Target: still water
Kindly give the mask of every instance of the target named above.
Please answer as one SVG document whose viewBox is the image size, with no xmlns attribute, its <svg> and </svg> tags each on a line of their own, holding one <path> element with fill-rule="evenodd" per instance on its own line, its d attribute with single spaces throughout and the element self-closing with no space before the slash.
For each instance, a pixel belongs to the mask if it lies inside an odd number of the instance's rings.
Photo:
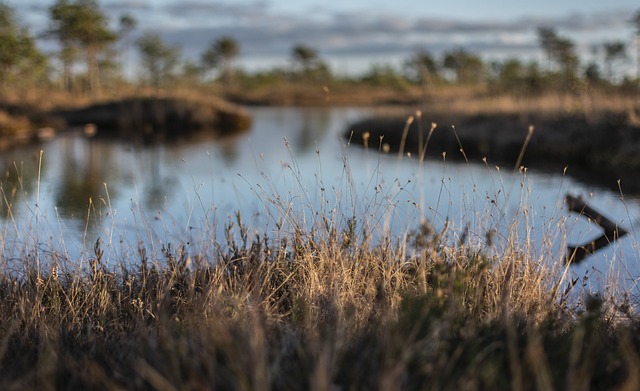
<svg viewBox="0 0 640 391">
<path fill-rule="evenodd" d="M 489 162 L 456 163 L 444 160 L 424 162 L 349 146 L 341 135 L 349 123 L 372 113 L 368 108 L 252 108 L 253 129 L 232 139 L 214 140 L 201 135 L 160 145 L 135 145 L 127 142 L 86 137 L 81 134 L 63 134 L 38 145 L 21 146 L 2 153 L 0 228 L 2 259 L 9 267 L 12 259 L 69 259 L 82 263 L 91 257 L 95 241 L 100 239 L 106 260 L 114 265 L 123 260 L 136 261 L 139 247 L 144 246 L 149 254 L 160 254 L 163 245 L 183 246 L 191 253 L 209 253 L 225 242 L 225 229 L 240 214 L 251 235 L 258 231 L 275 238 L 299 227 L 342 228 L 355 217 L 359 233 L 369 232 L 376 239 L 391 233 L 399 239 L 426 220 L 455 241 L 464 235 L 469 244 L 484 244 L 488 233 L 494 233 L 496 253 L 515 240 L 515 246 L 534 253 L 538 258 L 561 266 L 567 244 L 579 244 L 598 237 L 602 231 L 584 218 L 568 212 L 562 201 L 567 193 L 584 197 L 592 205 L 631 233 L 570 269 L 568 275 L 604 289 L 613 284 L 636 291 L 640 265 L 636 228 L 640 214 L 640 202 L 633 196 L 578 182 L 562 172 L 537 172 L 534 166 L 516 174 L 511 167 L 499 168 Z"/>
</svg>

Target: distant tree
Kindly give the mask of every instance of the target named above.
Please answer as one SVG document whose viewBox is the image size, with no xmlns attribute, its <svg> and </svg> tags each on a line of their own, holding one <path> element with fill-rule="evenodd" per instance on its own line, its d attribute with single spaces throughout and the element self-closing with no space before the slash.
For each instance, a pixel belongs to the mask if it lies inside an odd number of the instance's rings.
<svg viewBox="0 0 640 391">
<path fill-rule="evenodd" d="M 217 51 L 215 47 L 215 43 L 212 43 L 201 55 L 200 62 L 202 68 L 206 71 L 210 71 L 217 68 L 220 63 L 219 53 Z"/>
<path fill-rule="evenodd" d="M 621 41 L 616 41 L 612 42 L 607 42 L 603 44 L 605 64 L 606 73 L 609 81 L 613 81 L 614 77 L 613 65 L 616 60 L 624 60 L 627 56 L 625 43 Z"/>
<path fill-rule="evenodd" d="M 201 56 L 201 63 L 204 69 L 209 70 L 216 68 L 220 68 L 221 72 L 221 78 L 226 86 L 231 84 L 233 77 L 233 69 L 232 62 L 238 55 L 240 50 L 238 42 L 233 38 L 229 36 L 224 36 L 211 43 L 207 49 Z"/>
<path fill-rule="evenodd" d="M 380 65 L 374 64 L 364 75 L 361 79 L 362 82 L 373 85 L 380 86 L 384 86 L 399 89 L 404 89 L 407 85 L 407 80 L 390 65 Z"/>
<path fill-rule="evenodd" d="M 440 76 L 439 74 L 440 70 L 437 60 L 427 51 L 421 50 L 416 53 L 412 56 L 404 63 L 404 67 L 407 71 L 409 79 L 417 83 L 432 84 L 439 80 Z"/>
<path fill-rule="evenodd" d="M 27 28 L 20 26 L 18 22 L 13 9 L 4 3 L 0 3 L 0 91 L 6 88 L 11 84 L 17 85 L 17 80 L 22 87 L 30 80 L 43 76 L 46 72 L 46 58 L 37 48 L 34 41 Z"/>
<path fill-rule="evenodd" d="M 292 48 L 291 56 L 294 62 L 299 68 L 304 75 L 308 76 L 317 65 L 319 61 L 319 57 L 317 51 L 310 47 L 303 44 L 298 44 Z"/>
<path fill-rule="evenodd" d="M 60 45 L 60 50 L 59 57 L 62 64 L 62 78 L 65 89 L 69 92 L 72 88 L 72 77 L 73 79 L 72 68 L 77 56 L 77 50 L 74 44 L 71 30 L 67 21 L 72 20 L 72 5 L 67 1 L 63 1 L 59 0 L 49 8 L 50 25 L 46 35 L 54 36 L 58 41 Z"/>
<path fill-rule="evenodd" d="M 123 65 L 120 60 L 117 48 L 112 47 L 108 50 L 105 50 L 98 59 L 98 63 L 100 83 L 101 86 L 115 86 L 122 80 L 123 72 Z"/>
<path fill-rule="evenodd" d="M 526 63 L 517 58 L 508 58 L 502 61 L 494 62 L 490 64 L 490 72 L 488 72 L 489 87 L 495 91 L 512 93 L 518 95 L 529 95 L 538 93 L 542 91 L 544 87 L 544 76 L 539 66 L 539 62 L 533 61 Z"/>
<path fill-rule="evenodd" d="M 119 33 L 120 37 L 123 41 L 123 51 L 125 74 L 128 67 L 129 58 L 128 54 L 130 49 L 131 43 L 131 34 L 137 26 L 138 22 L 132 15 L 128 14 L 122 14 L 119 19 Z"/>
<path fill-rule="evenodd" d="M 630 22 L 634 30 L 635 36 L 636 53 L 637 67 L 637 77 L 640 81 L 640 9 L 635 12 L 635 13 L 631 19 Z"/>
<path fill-rule="evenodd" d="M 540 92 L 544 89 L 545 85 L 544 80 L 544 75 L 540 68 L 539 62 L 532 61 L 525 66 L 525 85 L 528 91 L 532 93 Z"/>
<path fill-rule="evenodd" d="M 121 36 L 125 37 L 129 35 L 137 26 L 138 22 L 132 15 L 128 14 L 122 14 L 119 19 L 119 24 Z"/>
<path fill-rule="evenodd" d="M 603 81 L 601 73 L 600 68 L 596 62 L 590 62 L 586 67 L 584 73 L 585 78 L 590 84 L 595 85 L 599 84 Z"/>
<path fill-rule="evenodd" d="M 522 62 L 519 59 L 511 58 L 504 61 L 491 64 L 493 85 L 498 89 L 503 91 L 520 92 L 525 89 L 526 69 Z"/>
<path fill-rule="evenodd" d="M 73 62 L 78 51 L 84 53 L 89 87 L 92 92 L 97 92 L 99 88 L 99 78 L 98 55 L 116 40 L 116 35 L 109 29 L 107 17 L 100 9 L 96 0 L 58 0 L 49 8 L 50 18 L 49 35 L 55 36 L 59 41 L 61 48 L 61 57 L 65 79 L 69 80 Z"/>
<path fill-rule="evenodd" d="M 320 58 L 316 50 L 303 44 L 299 44 L 292 47 L 291 52 L 291 58 L 293 66 L 290 76 L 303 78 L 309 81 L 320 82 L 327 82 L 333 78 L 329 65 Z"/>
<path fill-rule="evenodd" d="M 202 81 L 203 73 L 203 69 L 201 65 L 197 63 L 190 61 L 185 61 L 181 66 L 181 73 L 180 75 L 181 81 L 190 86 L 198 86 Z"/>
<path fill-rule="evenodd" d="M 178 65 L 179 57 L 179 48 L 171 47 L 166 45 L 158 34 L 150 32 L 146 32 L 135 42 L 140 53 L 142 67 L 148 74 L 148 79 L 158 92 L 161 86 L 173 73 Z"/>
<path fill-rule="evenodd" d="M 484 78 L 484 63 L 480 57 L 461 48 L 456 50 L 448 52 L 444 54 L 443 63 L 444 68 L 454 72 L 457 84 L 479 84 Z"/>
<path fill-rule="evenodd" d="M 538 30 L 538 40 L 549 61 L 555 65 L 565 82 L 571 82 L 576 78 L 579 64 L 579 60 L 575 50 L 574 43 L 566 38 L 559 36 L 553 28 L 541 27 Z"/>
</svg>

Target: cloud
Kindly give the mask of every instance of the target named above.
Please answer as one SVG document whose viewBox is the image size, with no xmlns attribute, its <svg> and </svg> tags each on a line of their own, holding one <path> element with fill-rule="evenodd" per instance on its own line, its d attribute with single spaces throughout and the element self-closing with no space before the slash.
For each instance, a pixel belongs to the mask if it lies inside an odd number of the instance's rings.
<svg viewBox="0 0 640 391">
<path fill-rule="evenodd" d="M 401 12 L 378 11 L 374 9 L 336 12 L 325 6 L 306 13 L 294 13 L 290 11 L 276 11 L 268 0 L 259 0 L 248 3 L 216 1 L 190 0 L 183 2 L 169 2 L 142 0 L 103 0 L 101 6 L 111 18 L 115 27 L 119 16 L 127 12 L 139 20 L 138 33 L 147 30 L 159 32 L 171 44 L 181 46 L 185 57 L 197 58 L 210 42 L 222 36 L 231 36 L 239 42 L 241 50 L 241 60 L 264 56 L 280 56 L 286 58 L 294 45 L 303 43 L 318 50 L 321 56 L 343 55 L 409 55 L 420 47 L 436 54 L 449 49 L 460 47 L 479 52 L 516 51 L 533 51 L 537 49 L 536 29 L 540 26 L 552 27 L 572 39 L 601 31 L 601 37 L 614 30 L 625 31 L 630 10 L 590 13 L 575 13 L 558 16 L 526 16 L 511 20 L 474 20 L 438 17 L 417 13 L 412 15 Z M 48 8 L 42 1 L 30 0 L 15 6 L 23 12 L 46 16 Z"/>
<path fill-rule="evenodd" d="M 122 1 L 104 2 L 102 5 L 102 9 L 109 13 L 126 13 L 144 11 L 150 10 L 152 8 L 151 5 L 144 1 L 140 0 L 130 0 L 128 1 Z"/>
<path fill-rule="evenodd" d="M 191 18 L 204 16 L 205 17 L 222 17 L 236 19 L 241 19 L 253 20 L 265 14 L 268 10 L 269 6 L 267 2 L 262 1 L 258 1 L 248 4 L 225 3 L 219 2 L 192 1 L 177 2 L 168 4 L 161 7 L 162 10 L 173 17 L 182 17 Z"/>
<path fill-rule="evenodd" d="M 236 18 L 240 23 L 209 26 L 187 27 L 167 34 L 175 41 L 195 46 L 201 45 L 204 38 L 209 39 L 222 35 L 231 35 L 239 41 L 245 55 L 270 53 L 282 54 L 296 43 L 304 43 L 319 50 L 321 54 L 342 53 L 363 53 L 401 52 L 414 49 L 421 44 L 441 51 L 448 47 L 463 46 L 470 49 L 490 48 L 496 50 L 502 47 L 506 50 L 532 48 L 536 45 L 535 33 L 538 26 L 556 27 L 563 34 L 577 34 L 587 31 L 601 30 L 624 25 L 625 14 L 620 12 L 592 14 L 575 14 L 552 18 L 526 17 L 511 21 L 492 20 L 478 21 L 420 17 L 413 19 L 396 15 L 355 14 L 341 13 L 319 20 L 312 16 L 300 15 L 296 18 L 286 15 L 271 14 L 266 7 L 258 23 L 242 23 L 255 14 L 239 5 L 227 8 L 211 6 L 209 10 L 218 14 L 227 10 L 230 18 Z M 191 14 L 192 10 L 182 10 L 182 15 Z"/>
</svg>

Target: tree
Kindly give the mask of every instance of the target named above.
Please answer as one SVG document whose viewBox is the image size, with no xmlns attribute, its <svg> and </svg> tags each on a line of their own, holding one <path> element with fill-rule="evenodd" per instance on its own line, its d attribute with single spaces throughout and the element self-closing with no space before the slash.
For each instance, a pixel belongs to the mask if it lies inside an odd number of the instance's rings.
<svg viewBox="0 0 640 391">
<path fill-rule="evenodd" d="M 521 95 L 529 95 L 538 93 L 542 91 L 544 87 L 544 76 L 539 67 L 539 63 L 535 61 L 524 63 L 520 60 L 516 58 L 509 58 L 499 62 L 494 62 L 491 66 L 491 75 L 492 87 L 505 91 Z"/>
<path fill-rule="evenodd" d="M 189 86 L 198 86 L 202 82 L 203 74 L 203 69 L 201 65 L 197 63 L 187 60 L 182 63 L 181 67 L 180 78 L 181 82 Z"/>
<path fill-rule="evenodd" d="M 232 62 L 239 53 L 239 45 L 235 39 L 228 36 L 224 36 L 211 43 L 205 52 L 201 55 L 201 63 L 204 69 L 209 70 L 220 67 L 221 71 L 221 78 L 225 85 L 230 85 L 233 78 L 233 71 Z"/>
<path fill-rule="evenodd" d="M 132 15 L 128 14 L 124 14 L 120 16 L 119 23 L 119 33 L 120 37 L 123 41 L 124 45 L 123 52 L 124 50 L 124 63 L 125 73 L 127 73 L 128 67 L 128 55 L 131 44 L 130 40 L 132 31 L 137 27 L 138 21 Z"/>
<path fill-rule="evenodd" d="M 408 73 L 408 78 L 418 83 L 431 84 L 440 79 L 439 71 L 440 73 L 438 62 L 428 51 L 422 50 L 413 55 L 405 62 L 404 66 Z"/>
<path fill-rule="evenodd" d="M 31 81 L 42 76 L 46 73 L 46 58 L 37 48 L 34 40 L 26 28 L 19 26 L 14 10 L 4 3 L 0 3 L 0 87 L 6 88 L 11 84 L 19 80 L 21 87 L 25 85 L 27 81 Z"/>
<path fill-rule="evenodd" d="M 75 35 L 80 46 L 85 52 L 88 77 L 90 88 L 93 93 L 99 91 L 99 64 L 98 55 L 102 50 L 106 49 L 115 41 L 117 37 L 108 27 L 108 20 L 99 7 L 97 1 L 93 0 L 77 0 L 76 5 L 77 18 Z"/>
<path fill-rule="evenodd" d="M 468 52 L 461 48 L 454 51 L 448 52 L 444 54 L 443 63 L 443 67 L 454 72 L 457 83 L 462 84 L 478 84 L 484 79 L 484 64 L 481 58 L 474 54 Z"/>
<path fill-rule="evenodd" d="M 592 85 L 596 85 L 602 82 L 602 78 L 598 64 L 595 62 L 590 62 L 586 67 L 584 72 L 584 76 L 587 81 Z"/>
<path fill-rule="evenodd" d="M 68 21 L 72 20 L 72 5 L 67 1 L 62 0 L 55 3 L 49 10 L 50 23 L 47 35 L 53 36 L 57 38 L 61 47 L 59 57 L 62 64 L 62 78 L 64 87 L 69 92 L 72 88 L 72 67 L 77 55 L 77 51 L 73 44 L 72 34 Z"/>
<path fill-rule="evenodd" d="M 635 31 L 634 30 L 635 36 L 635 40 L 637 55 L 637 77 L 640 81 L 640 8 L 634 15 L 631 19 L 630 22 Z"/>
<path fill-rule="evenodd" d="M 98 56 L 101 51 L 105 49 L 116 40 L 116 35 L 108 28 L 108 19 L 100 9 L 96 0 L 76 0 L 72 2 L 68 0 L 58 0 L 49 8 L 50 18 L 49 35 L 54 36 L 58 39 L 61 47 L 61 59 L 63 63 L 63 73 L 66 81 L 69 82 L 73 63 L 78 52 L 84 53 L 88 81 L 90 90 L 95 93 L 99 91 L 99 77 Z"/>
<path fill-rule="evenodd" d="M 301 71 L 305 76 L 309 76 L 313 69 L 317 66 L 319 59 L 318 54 L 316 50 L 312 48 L 302 44 L 298 44 L 292 48 L 292 58 L 294 63 L 298 65 Z"/>
<path fill-rule="evenodd" d="M 613 81 L 614 78 L 613 73 L 613 63 L 617 60 L 623 60 L 627 58 L 626 50 L 626 46 L 624 42 L 620 41 L 616 41 L 612 42 L 607 42 L 603 44 L 605 64 L 606 71 L 607 77 L 609 81 Z"/>
<path fill-rule="evenodd" d="M 215 45 L 211 44 L 201 55 L 200 61 L 201 67 L 204 72 L 209 72 L 219 67 L 220 61 L 219 54 L 215 49 Z"/>
<path fill-rule="evenodd" d="M 504 61 L 491 64 L 492 74 L 492 78 L 498 88 L 504 91 L 518 92 L 523 89 L 526 71 L 525 67 L 519 59 L 511 58 Z"/>
<path fill-rule="evenodd" d="M 579 61 L 578 57 L 575 52 L 574 43 L 568 39 L 559 36 L 553 28 L 540 27 L 538 30 L 538 40 L 549 61 L 553 63 L 558 69 L 560 74 L 566 82 L 574 81 L 577 76 Z"/>
<path fill-rule="evenodd" d="M 367 73 L 365 73 L 361 79 L 361 81 L 372 85 L 389 87 L 399 89 L 404 89 L 407 85 L 407 80 L 390 65 L 382 65 L 374 64 Z"/>
<path fill-rule="evenodd" d="M 165 80 L 172 75 L 179 61 L 179 49 L 174 47 L 170 47 L 166 45 L 158 34 L 150 32 L 145 32 L 136 42 L 141 58 L 141 64 L 144 70 L 148 73 L 150 81 L 157 91 Z"/>
</svg>

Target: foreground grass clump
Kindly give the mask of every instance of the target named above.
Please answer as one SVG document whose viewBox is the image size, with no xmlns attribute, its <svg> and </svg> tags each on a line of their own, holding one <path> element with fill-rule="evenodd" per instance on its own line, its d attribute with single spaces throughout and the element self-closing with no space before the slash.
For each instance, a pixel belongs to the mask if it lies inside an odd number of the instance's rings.
<svg viewBox="0 0 640 391">
<path fill-rule="evenodd" d="M 463 390 L 484 389 L 637 389 L 640 385 L 637 369 L 640 362 L 640 323 L 623 308 L 612 308 L 604 299 L 592 298 L 575 306 L 566 302 L 566 289 L 526 254 L 509 250 L 494 258 L 484 251 L 461 244 L 449 246 L 437 235 L 426 229 L 394 244 L 392 240 L 369 246 L 348 233 L 320 238 L 299 231 L 277 241 L 258 234 L 252 242 L 241 228 L 239 243 L 230 232 L 228 243 L 208 259 L 168 246 L 163 249 L 163 259 L 152 260 L 141 247 L 136 267 L 106 268 L 98 241 L 89 270 L 78 271 L 61 264 L 52 266 L 45 272 L 24 266 L 22 270 L 5 270 L 0 276 L 0 389 L 21 389 L 426 389 Z"/>
</svg>

